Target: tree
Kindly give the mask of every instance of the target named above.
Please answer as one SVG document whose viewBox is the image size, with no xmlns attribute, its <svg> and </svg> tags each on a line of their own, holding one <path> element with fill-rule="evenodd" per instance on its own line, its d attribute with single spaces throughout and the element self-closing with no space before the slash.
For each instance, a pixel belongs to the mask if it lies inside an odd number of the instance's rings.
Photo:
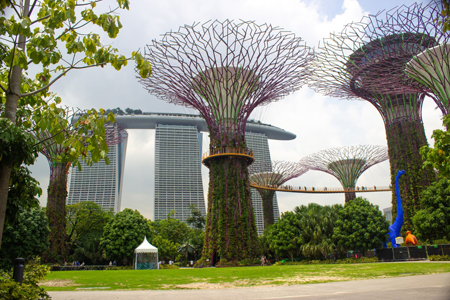
<svg viewBox="0 0 450 300">
<path fill-rule="evenodd" d="M 448 130 L 437 129 L 433 131 L 432 137 L 434 140 L 434 148 L 428 147 L 430 146 L 425 146 L 420 149 L 420 152 L 424 160 L 424 168 L 431 166 L 438 171 L 439 177 L 450 179 L 450 133 L 448 129 L 450 127 L 450 115 L 448 115 L 443 117 L 443 124 Z"/>
<path fill-rule="evenodd" d="M 11 174 L 11 178 L 8 195 L 8 201 L 6 213 L 5 224 L 11 224 L 15 223 L 20 214 L 24 210 L 28 210 L 32 208 L 39 208 L 39 200 L 36 198 L 42 195 L 42 191 L 39 186 L 39 182 L 31 176 L 30 171 L 24 166 L 19 167 L 13 167 Z"/>
<path fill-rule="evenodd" d="M 113 217 L 112 211 L 103 211 L 101 206 L 93 202 L 87 201 L 67 206 L 67 226 L 68 254 L 73 255 L 75 260 L 86 260 L 90 263 L 95 264 L 101 261 L 102 253 L 100 246 L 100 240 L 103 234 L 104 227 Z"/>
<path fill-rule="evenodd" d="M 29 209 L 22 209 L 14 223 L 5 225 L 3 246 L 0 250 L 0 268 L 11 268 L 15 258 L 20 257 L 27 259 L 31 259 L 42 254 L 47 248 L 49 244 L 48 239 L 49 231 L 48 220 L 42 208 L 36 207 Z"/>
<path fill-rule="evenodd" d="M 188 240 L 191 230 L 187 224 L 177 219 L 173 219 L 170 215 L 169 218 L 165 220 L 159 220 L 152 223 L 154 236 L 159 236 L 172 242 L 179 245 L 182 244 Z"/>
<path fill-rule="evenodd" d="M 158 249 L 158 255 L 160 260 L 174 260 L 177 255 L 177 250 L 180 245 L 179 243 L 175 242 L 172 241 L 160 235 L 156 236 L 152 239 L 152 244 L 156 246 Z"/>
<path fill-rule="evenodd" d="M 289 256 L 292 262 L 295 256 L 299 251 L 299 247 L 302 243 L 300 232 L 299 223 L 297 216 L 294 212 L 286 212 L 281 215 L 280 219 L 267 230 L 267 238 L 270 248 L 279 256 Z"/>
<path fill-rule="evenodd" d="M 446 178 L 443 178 L 426 189 L 421 195 L 421 202 L 423 209 L 417 212 L 413 219 L 413 223 L 416 230 L 417 238 L 430 241 L 441 239 L 450 240 L 450 179 Z"/>
<path fill-rule="evenodd" d="M 144 237 L 150 234 L 150 229 L 147 221 L 138 211 L 127 208 L 117 214 L 105 225 L 103 235 L 100 241 L 100 244 L 105 254 L 106 258 L 120 261 L 126 265 L 131 263 L 135 248 L 139 246 L 144 239 Z"/>
<path fill-rule="evenodd" d="M 8 6 L 12 14 L 10 18 L 0 17 L 0 33 L 2 37 L 2 66 L 0 74 L 0 90 L 5 101 L 4 111 L 1 112 L 0 133 L 6 131 L 15 133 L 1 136 L 2 142 L 9 143 L 16 141 L 22 129 L 17 122 L 17 110 L 21 99 L 38 95 L 43 92 L 47 91 L 50 86 L 62 78 L 70 71 L 105 65 L 109 64 L 118 70 L 127 64 L 128 58 L 118 53 L 118 50 L 110 46 L 104 46 L 101 42 L 99 34 L 88 32 L 82 32 L 88 23 L 100 28 L 111 38 L 116 38 L 122 25 L 114 9 L 102 14 L 95 14 L 94 9 L 99 1 L 93 1 L 89 3 L 79 3 L 73 0 L 46 0 L 40 1 L 20 0 L 9 2 Z M 0 247 L 6 210 L 8 189 L 11 171 L 13 164 L 12 160 L 2 156 L 0 162 Z M 151 65 L 137 52 L 133 52 L 131 56 L 136 62 L 136 66 L 141 76 L 148 77 L 151 71 Z M 34 65 L 36 87 L 30 90 L 26 84 L 24 72 L 30 65 Z M 117 0 L 118 8 L 123 9 L 129 9 L 129 0 Z M 61 49 L 64 45 L 67 54 L 64 58 Z M 29 149 L 22 149 L 24 154 L 34 152 Z M 51 124 L 51 119 L 47 119 L 46 125 Z M 2 12 L 6 6 L 2 5 Z M 18 153 L 13 153 L 16 158 Z"/>
<path fill-rule="evenodd" d="M 323 206 L 313 203 L 311 203 L 306 206 L 302 206 L 294 208 L 294 213 L 296 214 L 299 221 L 300 234 L 302 242 L 300 249 L 303 255 L 310 258 L 320 259 L 330 253 L 335 253 L 335 245 L 333 239 L 333 229 L 338 218 L 339 212 L 343 207 L 341 205 L 327 206 Z"/>
<path fill-rule="evenodd" d="M 354 250 L 358 249 L 364 252 L 369 249 L 380 248 L 382 247 L 382 243 L 386 240 L 386 236 L 389 230 L 389 223 L 382 214 L 377 205 L 374 205 L 364 198 L 359 197 L 345 204 L 344 208 L 339 213 L 339 217 L 335 224 L 333 235 L 333 238 L 338 248 L 344 250 Z"/>
<path fill-rule="evenodd" d="M 201 211 L 197 209 L 196 205 L 193 204 L 189 206 L 189 207 L 191 215 L 186 219 L 186 223 L 192 227 L 192 228 L 199 229 L 203 229 L 206 222 L 205 216 L 201 213 Z"/>
</svg>

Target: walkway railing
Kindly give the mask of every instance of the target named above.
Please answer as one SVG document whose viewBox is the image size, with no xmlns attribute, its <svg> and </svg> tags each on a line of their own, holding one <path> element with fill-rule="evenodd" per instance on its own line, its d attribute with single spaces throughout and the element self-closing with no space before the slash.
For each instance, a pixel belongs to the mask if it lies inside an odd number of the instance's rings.
<svg viewBox="0 0 450 300">
<path fill-rule="evenodd" d="M 202 159 L 202 163 L 207 166 L 209 166 L 209 164 L 210 160 L 217 157 L 230 156 L 235 156 L 243 158 L 247 160 L 250 166 L 254 161 L 254 156 L 253 151 L 247 148 L 225 147 L 223 148 L 219 148 L 211 150 L 203 154 Z"/>
<path fill-rule="evenodd" d="M 354 192 L 358 193 L 365 192 L 377 192 L 390 191 L 392 190 L 390 186 L 375 186 L 371 187 L 363 186 L 352 188 L 334 188 L 324 187 L 320 188 L 314 187 L 309 187 L 303 186 L 305 187 L 287 185 L 275 186 L 262 186 L 257 184 L 253 182 L 250 182 L 250 186 L 257 189 L 262 189 L 269 190 L 290 192 L 301 193 L 345 193 Z"/>
</svg>

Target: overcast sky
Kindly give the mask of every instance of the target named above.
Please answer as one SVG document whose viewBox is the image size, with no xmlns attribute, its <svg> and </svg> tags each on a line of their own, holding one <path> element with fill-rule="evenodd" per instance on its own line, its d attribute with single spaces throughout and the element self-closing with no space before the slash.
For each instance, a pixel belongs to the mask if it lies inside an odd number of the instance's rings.
<svg viewBox="0 0 450 300">
<path fill-rule="evenodd" d="M 364 15 L 371 14 L 403 4 L 409 5 L 416 1 L 404 0 L 262 0 L 167 0 L 161 1 L 131 0 L 130 10 L 119 13 L 124 27 L 115 40 L 105 39 L 104 44 L 110 43 L 128 56 L 133 50 L 142 49 L 154 39 L 159 40 L 161 34 L 187 24 L 201 23 L 211 20 L 251 20 L 257 23 L 266 23 L 283 28 L 303 38 L 309 46 L 316 48 L 320 40 L 329 36 L 329 32 L 338 32 L 348 23 L 361 20 Z M 370 103 L 363 101 L 350 101 L 322 96 L 306 87 L 277 102 L 256 110 L 252 117 L 297 134 L 297 139 L 290 141 L 269 141 L 272 160 L 297 161 L 305 156 L 327 148 L 361 144 L 386 145 L 386 136 L 381 116 Z M 91 108 L 113 108 L 117 107 L 139 109 L 146 112 L 165 112 L 198 113 L 162 101 L 147 93 L 135 78 L 134 68 L 132 63 L 119 72 L 110 67 L 71 72 L 51 88 L 61 96 L 65 105 L 86 109 Z M 154 177 L 154 130 L 129 130 L 121 209 L 129 208 L 137 209 L 147 218 L 153 217 Z M 313 202 L 323 204 L 344 203 L 344 194 L 317 195 L 278 192 L 280 212 L 291 210 L 296 206 Z M 287 183 L 293 185 L 324 187 L 340 187 L 339 183 L 333 176 L 317 171 L 309 171 L 304 175 Z M 358 185 L 376 186 L 389 186 L 389 162 L 384 162 L 366 171 L 358 181 Z M 431 138 L 432 130 L 441 127 L 441 116 L 431 99 L 426 99 L 423 109 L 424 124 L 429 143 L 433 145 Z M 41 156 L 31 170 L 45 192 L 41 198 L 41 205 L 46 206 L 49 167 L 45 158 Z M 391 196 L 389 192 L 357 194 L 367 198 L 382 209 L 390 206 Z M 202 170 L 206 195 L 208 169 L 203 165 Z M 204 142 L 204 152 L 208 145 Z"/>
</svg>

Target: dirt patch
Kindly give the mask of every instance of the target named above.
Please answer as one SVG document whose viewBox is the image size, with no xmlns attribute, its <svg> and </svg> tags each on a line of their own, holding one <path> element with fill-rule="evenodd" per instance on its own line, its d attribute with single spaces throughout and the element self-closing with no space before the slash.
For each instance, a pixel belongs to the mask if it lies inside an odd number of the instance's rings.
<svg viewBox="0 0 450 300">
<path fill-rule="evenodd" d="M 68 279 L 64 280 L 51 280 L 40 283 L 39 284 L 40 286 L 53 287 L 62 287 L 75 286 L 79 286 L 82 284 L 76 284 L 71 280 Z"/>
<path fill-rule="evenodd" d="M 315 282 L 316 283 L 322 282 L 341 281 L 346 281 L 350 278 L 342 277 L 320 276 L 305 277 L 297 276 L 298 277 L 282 278 L 284 277 L 275 278 L 267 280 L 238 280 L 233 282 L 219 283 L 197 282 L 188 284 L 172 285 L 165 285 L 164 288 L 167 289 L 215 289 L 238 288 L 242 287 L 263 286 L 261 285 L 268 286 L 285 285 L 302 284 Z"/>
</svg>

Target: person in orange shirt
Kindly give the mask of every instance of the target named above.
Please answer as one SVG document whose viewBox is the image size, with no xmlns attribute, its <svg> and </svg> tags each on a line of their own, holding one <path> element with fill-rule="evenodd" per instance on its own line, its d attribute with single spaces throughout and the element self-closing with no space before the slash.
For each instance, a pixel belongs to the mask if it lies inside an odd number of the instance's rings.
<svg viewBox="0 0 450 300">
<path fill-rule="evenodd" d="M 418 241 L 416 237 L 410 233 L 412 232 L 411 231 L 407 231 L 406 233 L 407 235 L 405 241 L 405 246 L 410 246 L 408 245 L 416 246 L 418 245 Z"/>
</svg>

